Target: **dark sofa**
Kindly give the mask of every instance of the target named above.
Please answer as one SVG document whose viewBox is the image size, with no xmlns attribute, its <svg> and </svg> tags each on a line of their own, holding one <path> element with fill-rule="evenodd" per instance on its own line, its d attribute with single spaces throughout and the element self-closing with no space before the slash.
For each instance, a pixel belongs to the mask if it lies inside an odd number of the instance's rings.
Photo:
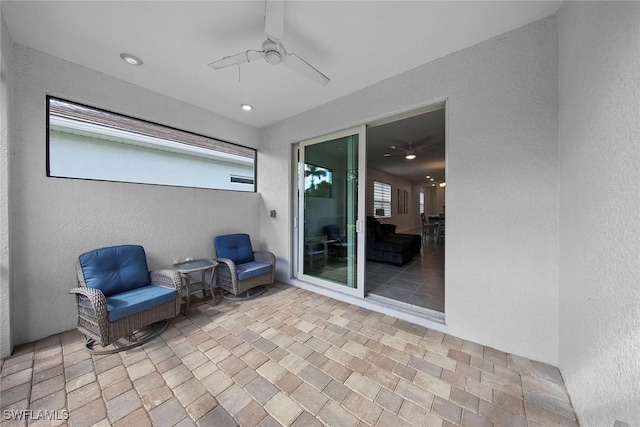
<svg viewBox="0 0 640 427">
<path fill-rule="evenodd" d="M 392 263 L 398 266 L 402 266 L 409 261 L 421 251 L 422 239 L 420 235 L 398 234 L 388 231 L 396 229 L 394 225 L 392 229 L 389 224 L 382 224 L 374 217 L 367 217 L 367 243 L 366 254 L 367 260 Z"/>
</svg>

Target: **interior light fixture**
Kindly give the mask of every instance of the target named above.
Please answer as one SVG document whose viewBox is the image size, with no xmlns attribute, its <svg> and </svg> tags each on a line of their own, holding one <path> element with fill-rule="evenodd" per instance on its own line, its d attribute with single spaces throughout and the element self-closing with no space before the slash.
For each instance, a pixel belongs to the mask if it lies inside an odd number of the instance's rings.
<svg viewBox="0 0 640 427">
<path fill-rule="evenodd" d="M 412 151 L 409 151 L 405 157 L 408 160 L 412 160 L 416 158 L 416 154 Z"/>
<path fill-rule="evenodd" d="M 254 108 L 251 105 L 247 104 L 242 104 L 241 107 L 244 111 L 250 111 Z"/>
<path fill-rule="evenodd" d="M 135 55 L 127 53 L 121 53 L 120 56 L 124 61 L 131 65 L 138 66 L 142 65 L 143 61 Z"/>
<path fill-rule="evenodd" d="M 430 181 L 433 182 L 434 180 L 434 178 L 430 178 Z"/>
<path fill-rule="evenodd" d="M 444 188 L 446 187 L 446 182 L 441 182 L 443 183 L 439 183 L 439 187 Z"/>
<path fill-rule="evenodd" d="M 430 175 L 427 175 L 426 177 L 427 179 L 431 178 Z"/>
</svg>

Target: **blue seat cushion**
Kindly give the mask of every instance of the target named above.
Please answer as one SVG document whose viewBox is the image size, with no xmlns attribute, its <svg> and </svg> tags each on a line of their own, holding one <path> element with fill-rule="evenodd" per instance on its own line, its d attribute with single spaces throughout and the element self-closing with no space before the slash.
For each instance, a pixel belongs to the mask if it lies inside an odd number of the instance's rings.
<svg viewBox="0 0 640 427">
<path fill-rule="evenodd" d="M 79 258 L 80 264 L 85 281 L 87 287 L 100 289 L 106 297 L 148 285 L 150 284 L 150 277 L 147 265 L 145 252 L 142 246 L 134 245 L 122 245 L 103 248 L 82 254 Z"/>
<path fill-rule="evenodd" d="M 107 304 L 108 318 L 109 322 L 113 322 L 173 300 L 177 297 L 177 293 L 175 289 L 154 285 L 148 285 L 117 294 L 107 298 Z"/>
<path fill-rule="evenodd" d="M 214 240 L 214 244 L 216 251 L 218 257 L 231 259 L 235 264 L 240 264 L 253 261 L 254 257 L 250 238 L 248 234 L 240 233 L 233 234 L 217 236 Z"/>
<path fill-rule="evenodd" d="M 271 272 L 272 268 L 272 264 L 261 262 L 256 261 L 252 261 L 237 265 L 237 277 L 240 281 L 244 280 L 260 275 Z"/>
</svg>

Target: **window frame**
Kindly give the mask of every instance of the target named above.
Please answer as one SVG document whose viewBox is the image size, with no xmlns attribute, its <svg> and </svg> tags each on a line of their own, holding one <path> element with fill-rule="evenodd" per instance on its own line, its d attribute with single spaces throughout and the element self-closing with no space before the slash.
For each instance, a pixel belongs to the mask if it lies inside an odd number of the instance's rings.
<svg viewBox="0 0 640 427">
<path fill-rule="evenodd" d="M 63 98 L 58 96 L 46 95 L 45 104 L 45 117 L 46 127 L 45 132 L 46 146 L 45 161 L 46 177 L 50 178 L 83 180 L 88 181 L 110 182 L 132 184 L 136 184 L 183 188 L 191 188 L 207 190 L 228 191 L 252 193 L 257 193 L 257 183 L 258 155 L 257 149 L 249 147 L 217 138 L 147 120 L 93 106 Z M 128 120 L 138 121 L 142 126 L 157 127 L 171 133 L 174 132 L 183 134 L 188 137 L 202 138 L 217 143 L 239 148 L 243 150 L 248 150 L 253 152 L 253 165 L 252 190 L 243 190 L 227 188 L 214 188 L 202 186 L 196 186 L 162 183 L 144 182 L 128 180 L 106 179 L 68 176 L 64 176 L 52 174 L 51 167 L 51 125 L 50 121 L 51 115 L 51 101 L 53 100 L 71 104 L 83 108 L 91 109 L 96 111 Z M 198 145 L 194 144 L 190 144 L 176 140 L 172 140 L 164 137 L 142 134 L 153 138 L 163 139 L 176 144 L 181 144 L 185 146 L 199 147 Z M 238 174 L 229 174 L 228 182 L 233 182 L 233 176 L 238 177 Z M 217 151 L 209 147 L 200 147 L 206 150 Z M 197 156 L 195 157 L 206 158 L 203 156 Z M 136 133 L 129 130 L 126 132 Z"/>
<path fill-rule="evenodd" d="M 377 208 L 379 207 L 385 210 L 385 215 L 379 218 L 388 218 L 392 217 L 392 188 L 391 184 L 376 180 L 373 180 L 373 209 L 374 217 Z M 388 188 L 388 200 L 383 200 L 376 198 L 376 187 L 380 185 L 385 186 L 384 192 L 386 193 Z M 389 213 L 387 214 L 387 204 Z"/>
</svg>

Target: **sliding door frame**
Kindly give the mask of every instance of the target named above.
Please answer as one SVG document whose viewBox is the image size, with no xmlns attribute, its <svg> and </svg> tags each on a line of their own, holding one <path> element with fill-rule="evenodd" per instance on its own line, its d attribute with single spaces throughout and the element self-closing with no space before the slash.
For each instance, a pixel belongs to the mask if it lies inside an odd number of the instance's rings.
<svg viewBox="0 0 640 427">
<path fill-rule="evenodd" d="M 361 298 L 365 298 L 366 247 L 366 124 L 346 129 L 299 142 L 295 148 L 294 159 L 297 160 L 295 181 L 296 180 L 294 203 L 293 227 L 294 235 L 294 263 L 293 272 L 295 277 L 306 282 L 329 289 Z M 358 179 L 357 192 L 358 202 L 356 220 L 356 287 L 352 288 L 316 277 L 304 273 L 304 178 L 305 148 L 320 143 L 351 136 L 358 135 Z"/>
</svg>

